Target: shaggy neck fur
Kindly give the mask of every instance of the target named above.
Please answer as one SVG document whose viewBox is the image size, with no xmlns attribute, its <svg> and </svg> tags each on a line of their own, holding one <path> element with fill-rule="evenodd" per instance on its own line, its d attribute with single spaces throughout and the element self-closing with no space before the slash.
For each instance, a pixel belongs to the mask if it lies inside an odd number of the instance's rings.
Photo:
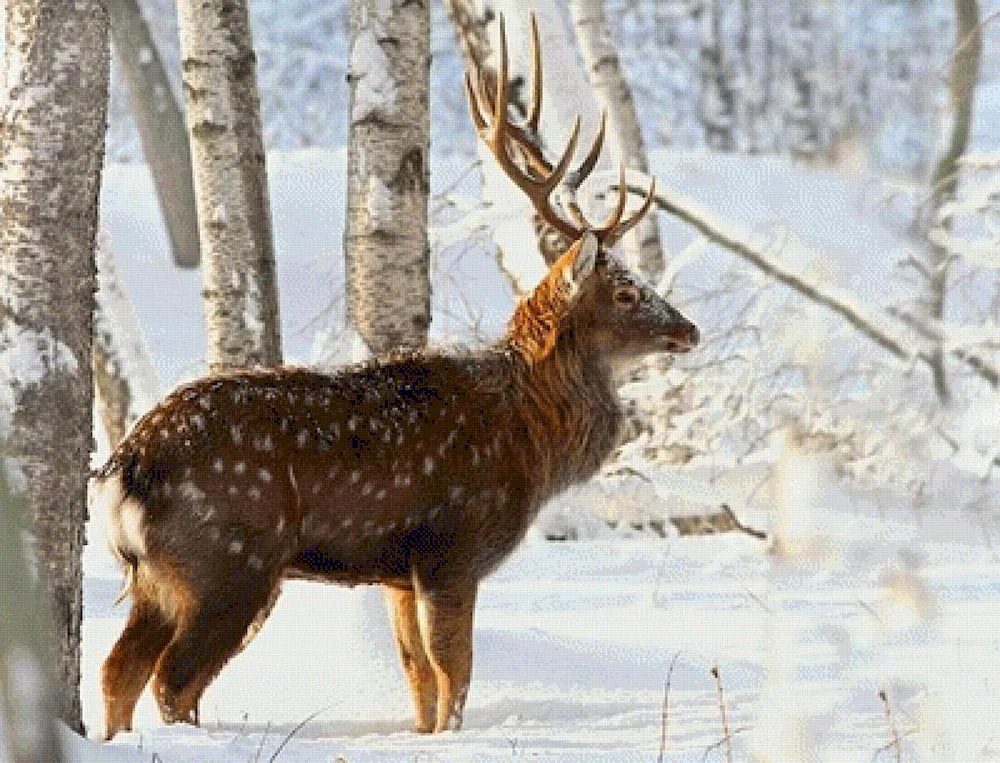
<svg viewBox="0 0 1000 763">
<path fill-rule="evenodd" d="M 591 477 L 616 445 L 621 415 L 611 378 L 606 370 L 588 358 L 574 328 L 571 312 L 573 298 L 570 285 L 557 266 L 516 309 L 510 324 L 507 343 L 521 363 L 516 385 L 522 393 L 521 412 L 542 467 L 550 478 L 547 493 Z"/>
</svg>

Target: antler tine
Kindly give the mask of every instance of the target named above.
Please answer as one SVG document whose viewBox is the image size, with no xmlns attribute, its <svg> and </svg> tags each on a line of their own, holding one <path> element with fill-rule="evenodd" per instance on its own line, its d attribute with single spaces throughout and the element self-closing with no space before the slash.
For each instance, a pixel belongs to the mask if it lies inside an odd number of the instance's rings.
<svg viewBox="0 0 1000 763">
<path fill-rule="evenodd" d="M 496 96 L 493 106 L 493 121 L 491 127 L 492 139 L 497 142 L 501 152 L 506 156 L 506 149 L 503 142 L 508 115 L 507 110 L 509 95 L 509 65 L 504 15 L 500 13 L 499 22 L 500 46 L 500 62 L 496 86 Z"/>
<path fill-rule="evenodd" d="M 465 86 L 471 115 L 476 128 L 478 132 L 482 133 L 488 126 L 486 121 L 482 114 L 482 104 L 473 84 L 471 72 L 466 72 L 464 78 Z"/>
<path fill-rule="evenodd" d="M 577 115 L 565 150 L 558 163 L 547 178 L 542 181 L 542 186 L 549 192 L 556 188 L 562 180 L 566 173 L 574 155 L 580 132 L 581 124 L 581 120 L 579 115 Z"/>
<path fill-rule="evenodd" d="M 637 211 L 623 223 L 617 226 L 602 242 L 609 247 L 619 240 L 641 220 L 651 207 L 655 197 L 656 182 L 656 178 L 653 176 L 650 186 L 643 203 Z M 623 176 L 620 188 L 625 185 Z"/>
<path fill-rule="evenodd" d="M 538 144 L 536 131 L 509 123 L 508 118 L 509 80 L 509 62 L 504 17 L 499 18 L 500 43 L 499 63 L 495 95 L 492 102 L 485 79 L 480 73 L 476 95 L 477 106 L 488 106 L 492 117 L 490 123 L 481 128 L 480 135 L 506 175 L 526 194 L 541 217 L 567 239 L 576 240 L 584 232 L 561 217 L 551 204 L 549 197 L 554 189 L 562 180 L 571 162 L 579 135 L 580 122 L 577 118 L 566 150 L 554 169 L 544 157 Z M 520 168 L 508 150 L 509 141 L 521 150 L 526 166 L 525 171 Z M 534 112 L 540 107 L 540 96 L 534 94 L 532 108 Z M 540 62 L 535 71 L 540 74 Z M 472 90 L 470 80 L 466 87 Z M 479 124 L 474 112 L 473 119 Z"/>
<path fill-rule="evenodd" d="M 531 89 L 531 104 L 526 123 L 527 127 L 537 135 L 542 103 L 542 64 L 536 15 L 532 13 L 530 17 L 531 65 L 532 84 Z"/>
<path fill-rule="evenodd" d="M 628 191 L 626 184 L 626 174 L 624 162 L 621 162 L 620 169 L 617 199 L 615 208 L 602 225 L 594 228 L 594 232 L 601 241 L 610 243 L 613 237 L 617 241 L 616 232 L 616 227 L 618 227 L 625 209 L 627 201 Z"/>
<path fill-rule="evenodd" d="M 593 142 L 590 150 L 582 163 L 567 179 L 567 184 L 576 189 L 583 183 L 593 170 L 599 158 L 600 153 L 602 149 L 606 133 L 606 128 L 607 114 L 606 110 L 602 110 L 601 119 L 598 132 Z"/>
</svg>

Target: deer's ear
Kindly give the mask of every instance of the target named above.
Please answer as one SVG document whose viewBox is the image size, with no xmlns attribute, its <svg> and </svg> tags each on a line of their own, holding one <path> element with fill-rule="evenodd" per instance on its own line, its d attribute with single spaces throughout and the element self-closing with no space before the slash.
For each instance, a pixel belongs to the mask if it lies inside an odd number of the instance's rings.
<svg viewBox="0 0 1000 763">
<path fill-rule="evenodd" d="M 595 235 L 590 231 L 586 231 L 577 244 L 575 256 L 565 272 L 567 281 L 574 292 L 581 286 L 583 282 L 595 269 L 599 250 L 599 243 Z"/>
</svg>

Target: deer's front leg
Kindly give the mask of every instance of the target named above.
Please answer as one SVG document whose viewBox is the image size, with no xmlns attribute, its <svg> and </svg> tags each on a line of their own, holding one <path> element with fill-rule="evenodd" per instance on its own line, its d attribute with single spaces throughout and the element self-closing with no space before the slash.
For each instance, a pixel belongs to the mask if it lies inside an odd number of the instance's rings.
<svg viewBox="0 0 1000 763">
<path fill-rule="evenodd" d="M 437 714 L 434 732 L 460 729 L 471 675 L 473 648 L 473 618 L 477 588 L 476 583 L 463 582 L 440 588 L 418 584 L 416 605 L 419 625 L 425 648 L 435 675 L 437 688 Z"/>
<path fill-rule="evenodd" d="M 415 708 L 415 731 L 427 734 L 435 729 L 437 691 L 435 674 L 424 647 L 417 616 L 416 595 L 412 589 L 403 589 L 386 586 L 384 589 L 402 666 L 409 682 Z"/>
</svg>

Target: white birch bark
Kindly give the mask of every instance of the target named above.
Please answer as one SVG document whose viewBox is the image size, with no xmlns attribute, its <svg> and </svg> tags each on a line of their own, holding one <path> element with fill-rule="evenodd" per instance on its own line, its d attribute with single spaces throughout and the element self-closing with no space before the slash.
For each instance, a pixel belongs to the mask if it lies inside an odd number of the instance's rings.
<svg viewBox="0 0 1000 763">
<path fill-rule="evenodd" d="M 93 368 L 96 403 L 99 417 L 107 435 L 110 447 L 114 448 L 135 421 L 156 402 L 159 396 L 159 381 L 133 306 L 121 285 L 112 248 L 105 237 L 100 237 L 96 251 L 97 273 L 96 309 L 94 323 Z"/>
<path fill-rule="evenodd" d="M 789 102 L 785 113 L 786 135 L 789 150 L 792 156 L 804 159 L 814 158 L 820 151 L 821 137 L 817 111 L 817 92 L 814 12 L 811 0 L 791 0 L 789 5 L 787 27 Z"/>
<path fill-rule="evenodd" d="M 201 258 L 189 143 L 183 114 L 174 96 L 160 54 L 144 17 L 138 0 L 109 0 L 114 49 L 124 77 L 144 154 L 153 179 L 159 204 L 169 238 L 175 263 L 182 268 L 196 268 Z"/>
<path fill-rule="evenodd" d="M 427 0 L 352 0 L 351 14 L 350 101 L 350 131 L 346 230 L 344 236 L 347 289 L 347 321 L 376 356 L 397 348 L 417 349 L 425 344 L 430 321 L 429 245 L 427 235 L 427 207 L 429 187 L 429 110 L 430 18 Z"/>
<path fill-rule="evenodd" d="M 699 114 L 705 133 L 705 141 L 710 149 L 720 151 L 732 151 L 736 149 L 735 125 L 735 95 L 731 86 L 725 43 L 722 26 L 723 5 L 720 0 L 705 0 L 700 11 L 701 34 L 700 39 L 699 62 L 701 84 L 699 94 Z"/>
<path fill-rule="evenodd" d="M 930 179 L 931 207 L 931 242 L 926 259 L 921 268 L 926 282 L 920 306 L 924 314 L 933 322 L 941 322 L 945 317 L 950 256 L 945 246 L 933 240 L 942 238 L 940 230 L 948 231 L 951 227 L 950 213 L 946 212 L 948 204 L 954 200 L 958 186 L 960 166 L 959 161 L 965 152 L 971 133 L 975 92 L 982 53 L 982 36 L 980 30 L 980 14 L 977 0 L 954 0 L 955 24 L 955 40 L 949 78 L 950 129 Z M 934 354 L 931 366 L 939 399 L 947 403 L 951 396 L 944 359 L 944 348 L 938 348 Z"/>
<path fill-rule="evenodd" d="M 612 33 L 605 14 L 604 0 L 571 0 L 569 5 L 577 37 L 592 88 L 601 107 L 608 116 L 608 141 L 629 168 L 649 174 L 648 159 L 631 89 L 625 77 Z M 645 216 L 623 241 L 623 248 L 640 273 L 654 283 L 658 282 L 664 268 L 664 252 L 655 215 Z"/>
<path fill-rule="evenodd" d="M 0 435 L 13 476 L 12 490 L 23 503 L 34 532 L 34 556 L 54 611 L 58 713 L 73 730 L 82 731 L 79 685 L 82 609 L 81 564 L 92 431 L 92 386 L 90 373 L 94 279 L 93 253 L 104 148 L 109 69 L 109 29 L 107 7 L 103 0 L 6 0 L 3 98 L 0 119 Z"/>
<path fill-rule="evenodd" d="M 183 75 L 188 127 L 193 161 L 202 257 L 204 261 L 204 289 L 209 371 L 215 373 L 255 366 L 273 366 L 281 363 L 278 304 L 269 200 L 256 79 L 256 63 L 249 24 L 246 0 L 182 0 L 178 2 Z"/>
</svg>

